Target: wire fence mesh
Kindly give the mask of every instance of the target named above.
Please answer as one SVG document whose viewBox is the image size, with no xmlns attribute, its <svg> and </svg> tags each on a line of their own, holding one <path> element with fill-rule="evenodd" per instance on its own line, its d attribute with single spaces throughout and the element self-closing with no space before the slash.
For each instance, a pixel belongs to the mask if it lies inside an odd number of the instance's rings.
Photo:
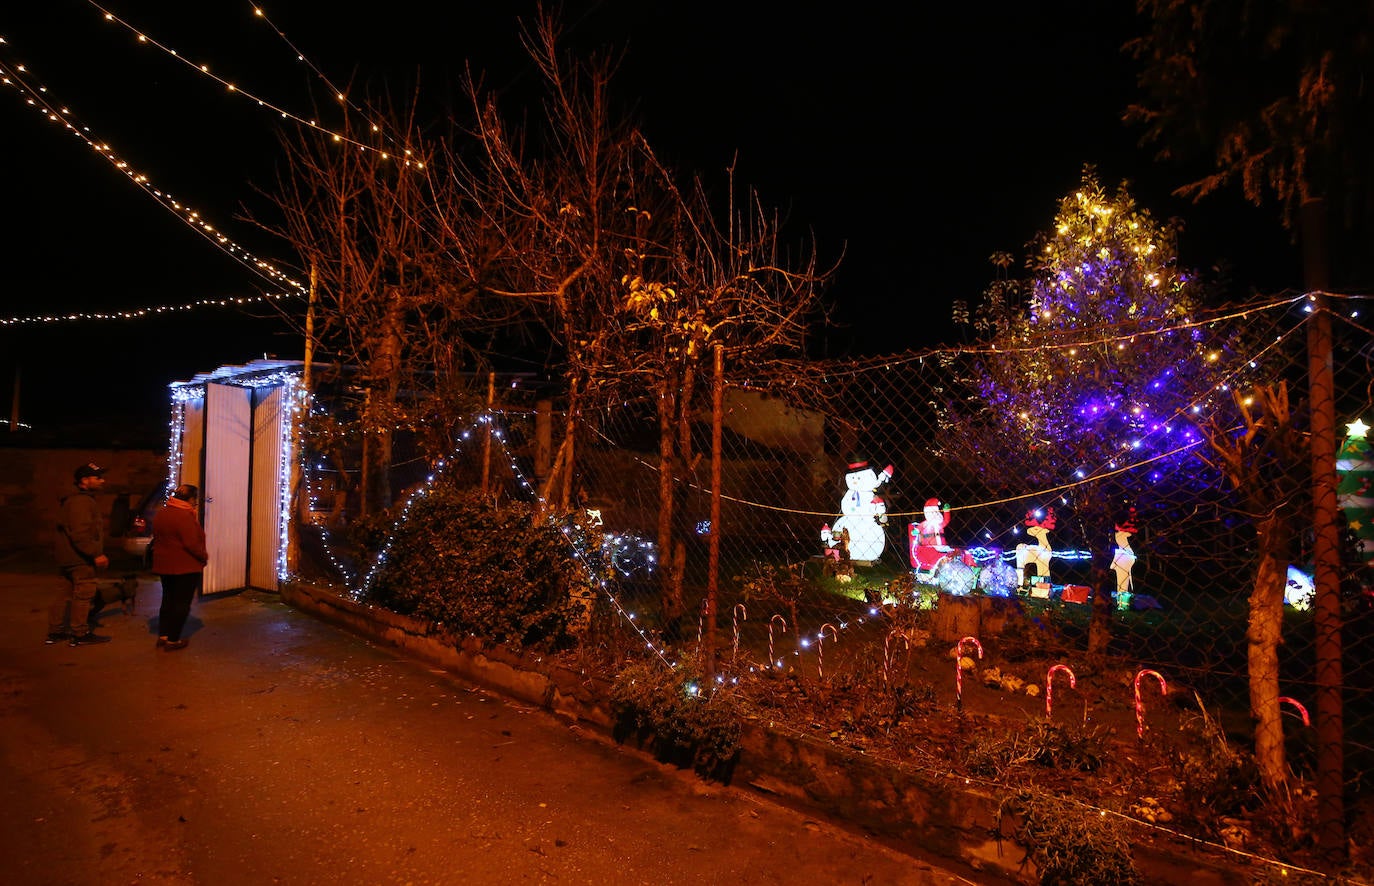
<svg viewBox="0 0 1374 886">
<path fill-rule="evenodd" d="M 573 468 L 566 500 L 594 529 L 601 548 L 586 560 L 602 593 L 581 642 L 618 660 L 647 655 L 671 663 L 691 654 L 719 679 L 745 682 L 786 675 L 828 686 L 892 687 L 909 682 L 913 646 L 926 643 L 966 656 L 1002 657 L 1044 640 L 1071 663 L 1092 652 L 1134 674 L 1138 719 L 1142 673 L 1188 691 L 1239 735 L 1253 729 L 1256 612 L 1281 592 L 1276 689 L 1259 697 L 1279 709 L 1288 726 L 1289 764 L 1307 776 L 1318 766 L 1313 720 L 1321 690 L 1334 691 L 1342 704 L 1344 777 L 1354 795 L 1363 795 L 1374 760 L 1374 666 L 1367 652 L 1374 635 L 1374 498 L 1368 490 L 1374 461 L 1359 418 L 1370 410 L 1373 346 L 1359 315 L 1362 299 L 1333 299 L 1332 309 L 1340 560 L 1338 686 L 1320 665 L 1313 559 L 1318 527 L 1314 518 L 1308 332 L 1314 300 L 1296 296 L 1181 319 L 1168 325 L 1083 327 L 1006 344 L 959 347 L 784 368 L 720 363 L 717 408 L 705 399 L 680 427 L 659 419 L 653 395 L 601 403 L 585 398 L 570 423 L 564 397 L 507 385 L 457 433 L 462 451 L 445 470 L 496 497 L 535 499 L 565 456 Z M 394 490 L 422 487 L 435 465 L 418 440 L 396 445 Z M 313 572 L 356 589 L 363 569 L 317 552 Z M 963 670 L 955 667 L 939 686 L 937 703 L 959 710 Z M 567 427 L 575 428 L 573 455 L 557 453 Z M 308 482 L 317 503 L 328 479 L 319 473 Z M 664 459 L 664 435 L 672 435 L 676 461 Z M 1038 682 L 1052 692 L 1053 669 Z"/>
</svg>

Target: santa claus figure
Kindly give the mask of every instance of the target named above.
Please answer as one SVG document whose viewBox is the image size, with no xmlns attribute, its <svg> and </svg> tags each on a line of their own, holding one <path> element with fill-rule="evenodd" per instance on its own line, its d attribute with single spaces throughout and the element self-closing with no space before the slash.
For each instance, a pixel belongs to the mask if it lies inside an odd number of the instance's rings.
<svg viewBox="0 0 1374 886">
<path fill-rule="evenodd" d="M 849 555 L 852 560 L 872 562 L 880 559 L 885 547 L 886 508 L 884 502 L 876 493 L 879 486 L 892 478 L 893 466 L 889 465 L 880 472 L 875 472 L 865 460 L 849 464 L 845 479 L 847 490 L 840 503 L 842 515 L 832 526 L 822 527 L 821 538 L 829 550 L 838 546 L 842 532 L 847 532 Z"/>
<path fill-rule="evenodd" d="M 944 532 L 950 520 L 948 505 L 942 504 L 938 498 L 930 498 L 925 503 L 923 510 L 924 520 L 909 524 L 909 546 L 910 560 L 912 567 L 920 572 L 929 574 L 953 549 L 945 543 Z"/>
</svg>

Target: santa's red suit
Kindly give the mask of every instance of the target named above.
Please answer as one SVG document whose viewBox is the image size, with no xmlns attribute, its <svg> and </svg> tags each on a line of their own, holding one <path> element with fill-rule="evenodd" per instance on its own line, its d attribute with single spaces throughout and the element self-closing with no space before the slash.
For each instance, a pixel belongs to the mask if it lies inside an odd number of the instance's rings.
<svg viewBox="0 0 1374 886">
<path fill-rule="evenodd" d="M 933 570 L 940 560 L 950 553 L 952 549 L 946 545 L 943 533 L 949 522 L 950 516 L 947 510 L 942 510 L 939 500 L 932 498 L 926 502 L 923 510 L 925 518 L 922 522 L 910 524 L 910 558 L 913 568 L 925 571 Z"/>
</svg>

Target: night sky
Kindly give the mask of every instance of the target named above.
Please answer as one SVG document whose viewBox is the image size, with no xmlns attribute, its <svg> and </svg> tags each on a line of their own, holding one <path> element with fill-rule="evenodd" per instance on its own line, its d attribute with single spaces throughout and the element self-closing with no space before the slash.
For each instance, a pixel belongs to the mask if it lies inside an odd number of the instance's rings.
<svg viewBox="0 0 1374 886">
<path fill-rule="evenodd" d="M 997 250 L 1015 252 L 1052 221 L 1057 201 L 1076 185 L 1084 163 L 1095 163 L 1105 184 L 1129 180 L 1136 198 L 1158 217 L 1183 217 L 1182 262 L 1193 267 L 1230 266 L 1239 297 L 1298 286 L 1297 256 L 1273 211 L 1252 209 L 1231 193 L 1196 206 L 1169 196 L 1197 170 L 1161 167 L 1119 119 L 1135 83 L 1133 63 L 1119 49 L 1137 28 L 1131 2 L 971 3 L 934 13 L 925 4 L 591 0 L 564 5 L 563 17 L 572 49 L 610 48 L 624 53 L 614 92 L 641 119 L 657 151 L 681 169 L 718 181 L 736 157 L 739 178 L 785 212 L 796 241 L 814 232 L 825 259 L 844 258 L 830 293 L 843 327 L 830 336 L 830 356 L 900 351 L 950 340 L 949 302 L 976 298 L 993 276 L 988 257 Z M 87 0 L 10 0 L 0 14 L 0 63 L 26 66 L 54 103 L 159 187 L 196 208 L 250 253 L 290 264 L 289 252 L 244 217 L 270 218 L 259 189 L 272 186 L 281 117 L 216 84 L 113 23 Z M 42 119 L 13 88 L 0 89 L 0 159 L 5 167 L 0 320 L 85 310 L 111 311 L 258 294 L 268 286 L 200 237 L 74 137 Z M 40 428 L 60 426 L 80 414 L 146 423 L 166 420 L 166 383 L 266 354 L 299 359 L 302 345 L 266 307 L 250 309 L 204 308 L 153 319 L 0 325 L 0 385 L 19 367 L 21 419 Z M 263 6 L 272 24 L 336 85 L 352 85 L 349 92 L 408 91 L 418 74 L 423 105 L 435 120 L 456 104 L 453 86 L 468 61 L 513 98 L 534 84 L 518 44 L 519 18 L 533 11 L 533 2 L 369 4 L 284 0 Z M 109 2 L 100 4 L 151 37 L 254 94 L 302 116 L 328 120 L 328 89 L 245 1 Z"/>
</svg>

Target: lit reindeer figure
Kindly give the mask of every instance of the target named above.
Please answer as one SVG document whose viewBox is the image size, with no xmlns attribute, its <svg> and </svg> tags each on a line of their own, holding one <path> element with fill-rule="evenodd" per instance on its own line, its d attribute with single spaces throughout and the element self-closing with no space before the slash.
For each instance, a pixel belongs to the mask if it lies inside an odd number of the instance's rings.
<svg viewBox="0 0 1374 886">
<path fill-rule="evenodd" d="M 1027 583 L 1026 568 L 1030 563 L 1034 565 L 1037 578 L 1047 584 L 1049 579 L 1049 567 L 1053 552 L 1048 539 L 1048 532 L 1056 527 L 1056 518 L 1052 506 L 1047 511 L 1042 521 L 1035 511 L 1027 512 L 1025 523 L 1027 527 L 1027 534 L 1036 540 L 1036 544 L 1019 544 L 1016 549 L 1016 571 L 1018 587 L 1025 587 Z M 1048 596 L 1048 590 L 1038 593 L 1033 588 L 1032 596 Z"/>
</svg>

